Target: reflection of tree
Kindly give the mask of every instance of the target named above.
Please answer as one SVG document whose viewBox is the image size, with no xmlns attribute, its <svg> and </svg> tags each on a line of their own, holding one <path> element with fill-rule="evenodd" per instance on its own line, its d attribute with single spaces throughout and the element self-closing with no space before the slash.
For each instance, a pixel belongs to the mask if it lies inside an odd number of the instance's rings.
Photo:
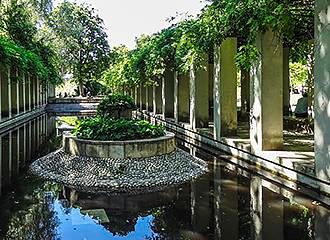
<svg viewBox="0 0 330 240">
<path fill-rule="evenodd" d="M 122 236 L 126 236 L 131 232 L 135 231 L 135 226 L 137 222 L 138 218 L 138 216 L 134 214 L 134 215 L 126 213 L 123 213 L 119 215 L 110 215 L 111 213 L 109 215 L 109 223 L 106 223 L 102 224 L 105 228 L 113 234 L 116 235 Z"/>
<path fill-rule="evenodd" d="M 55 232 L 59 222 L 54 211 L 54 194 L 45 191 L 47 189 L 58 188 L 54 185 L 46 182 L 44 184 L 40 179 L 33 177 L 28 177 L 26 180 L 30 183 L 28 184 L 23 184 L 18 194 L 13 192 L 6 197 L 0 206 L 4 210 L 0 212 L 1 225 L 2 231 L 0 234 L 0 238 L 7 239 L 23 240 L 24 239 L 43 240 L 47 239 L 48 240 L 56 239 L 57 233 Z"/>
</svg>

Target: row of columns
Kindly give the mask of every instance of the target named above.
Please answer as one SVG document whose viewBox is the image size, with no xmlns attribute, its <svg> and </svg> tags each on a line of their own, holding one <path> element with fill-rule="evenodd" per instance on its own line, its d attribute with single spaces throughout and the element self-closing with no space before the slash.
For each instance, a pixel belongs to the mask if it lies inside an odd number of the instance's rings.
<svg viewBox="0 0 330 240">
<path fill-rule="evenodd" d="M 189 73 L 178 73 L 167 69 L 161 82 L 162 95 L 162 104 L 158 100 L 154 102 L 153 108 L 162 109 L 161 114 L 165 117 L 173 118 L 178 122 L 189 122 L 192 128 L 208 127 L 208 120 L 214 121 L 214 138 L 219 141 L 222 137 L 234 134 L 237 129 L 237 108 L 236 104 L 237 98 L 237 78 L 234 58 L 237 47 L 237 39 L 228 37 L 220 46 L 215 47 L 213 74 L 209 74 L 211 64 L 207 64 L 207 56 L 203 59 L 199 67 L 193 66 Z M 252 152 L 257 153 L 267 150 L 281 150 L 283 145 L 283 115 L 287 115 L 289 111 L 289 49 L 283 47 L 282 43 L 275 33 L 270 30 L 257 35 L 255 45 L 261 55 L 250 70 L 250 75 L 246 70 L 241 70 L 242 111 L 250 112 L 250 139 Z M 327 26 L 330 22 L 330 0 L 316 0 L 315 9 L 315 87 L 314 93 L 315 133 L 315 164 L 317 177 L 330 183 L 330 130 L 328 126 L 330 121 L 330 52 L 330 30 Z M 139 86 L 140 95 L 136 97 L 136 103 L 142 109 L 150 109 L 150 96 L 149 87 Z M 209 119 L 208 113 L 210 94 L 213 95 L 213 119 Z M 213 94 L 207 89 L 211 80 L 213 84 Z M 153 97 L 159 97 L 159 91 L 153 90 Z M 330 191 L 330 187 L 321 190 Z M 158 110 L 151 109 L 151 112 L 158 112 Z M 212 79 L 207 76 L 212 75 Z"/>
<path fill-rule="evenodd" d="M 165 117 L 174 118 L 176 122 L 189 122 L 192 129 L 201 128 L 208 128 L 211 120 L 214 124 L 214 139 L 219 140 L 223 137 L 236 134 L 238 122 L 237 109 L 237 69 L 235 63 L 235 56 L 237 52 L 237 38 L 226 38 L 214 51 L 214 64 L 209 64 L 208 54 L 203 55 L 197 67 L 195 64 L 187 73 L 174 72 L 169 69 L 165 70 L 164 78 L 157 82 L 157 86 L 141 86 L 134 92 L 140 92 L 139 96 L 135 96 L 136 103 L 140 108 L 156 114 L 161 114 Z M 284 54 L 282 43 L 272 31 L 257 35 L 256 46 L 261 54 L 260 58 L 253 66 L 250 72 L 243 69 L 241 75 L 242 111 L 250 111 L 250 138 L 253 152 L 268 150 L 282 149 L 283 141 L 283 112 L 288 110 L 289 81 L 288 50 L 286 49 Z M 209 113 L 213 106 L 213 115 Z M 282 90 L 285 84 L 286 89 Z"/>
<path fill-rule="evenodd" d="M 0 84 L 1 88 L 0 95 L 0 121 L 8 119 L 16 115 L 27 112 L 45 105 L 49 96 L 55 96 L 54 86 L 47 88 L 41 84 L 39 78 L 26 73 L 21 73 L 17 68 L 11 67 L 2 67 L 0 70 Z"/>
</svg>

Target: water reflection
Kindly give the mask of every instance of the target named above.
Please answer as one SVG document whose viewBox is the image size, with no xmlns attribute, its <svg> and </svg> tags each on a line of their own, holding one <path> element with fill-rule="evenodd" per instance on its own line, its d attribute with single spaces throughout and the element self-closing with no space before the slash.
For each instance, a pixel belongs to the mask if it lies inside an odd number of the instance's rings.
<svg viewBox="0 0 330 240">
<path fill-rule="evenodd" d="M 18 171 L 32 158 L 41 153 L 34 151 L 45 141 L 50 124 L 46 118 L 40 118 L 1 136 L 1 180 L 4 185 L 9 184 L 17 175 L 19 179 L 15 185 L 15 190 L 3 195 L 0 205 L 0 239 L 142 239 L 220 239 L 224 240 L 247 239 L 288 239 L 292 240 L 313 239 L 330 239 L 330 210 L 295 192 L 291 192 L 286 189 L 265 180 L 239 168 L 228 164 L 195 148 L 186 145 L 185 150 L 210 162 L 210 173 L 195 181 L 160 192 L 133 196 L 121 195 L 88 194 L 63 185 L 44 181 L 32 176 L 19 177 Z"/>
<path fill-rule="evenodd" d="M 1 192 L 11 186 L 14 179 L 16 179 L 19 174 L 20 170 L 24 169 L 31 160 L 44 152 L 48 152 L 46 148 L 41 149 L 44 151 L 39 151 L 40 147 L 45 146 L 46 141 L 55 129 L 55 118 L 48 118 L 47 115 L 42 115 L 34 119 L 0 135 L 0 195 L 1 197 Z"/>
</svg>

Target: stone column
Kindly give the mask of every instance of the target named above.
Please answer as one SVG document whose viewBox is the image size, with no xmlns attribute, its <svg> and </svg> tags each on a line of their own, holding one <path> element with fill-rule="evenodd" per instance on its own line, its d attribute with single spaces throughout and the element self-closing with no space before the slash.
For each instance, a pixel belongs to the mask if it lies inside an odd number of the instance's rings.
<svg viewBox="0 0 330 240">
<path fill-rule="evenodd" d="M 157 86 L 153 86 L 153 112 L 155 115 L 158 114 L 162 114 L 162 82 L 163 81 L 157 80 Z"/>
<path fill-rule="evenodd" d="M 249 114 L 250 108 L 250 74 L 249 70 L 246 70 L 242 68 L 241 71 L 241 110 L 242 114 Z"/>
<path fill-rule="evenodd" d="M 146 88 L 147 94 L 147 111 L 149 112 L 153 112 L 153 86 L 149 86 Z"/>
<path fill-rule="evenodd" d="M 24 111 L 24 103 L 25 105 L 24 98 L 24 86 L 25 76 L 23 72 L 18 73 L 20 74 L 22 78 L 18 83 L 18 96 L 19 102 L 18 106 L 19 110 L 19 113 L 24 113 L 25 109 Z"/>
<path fill-rule="evenodd" d="M 17 95 L 18 93 L 17 89 L 18 85 L 17 85 L 18 83 L 16 79 L 17 77 L 17 69 L 14 67 L 12 67 L 10 71 L 10 77 L 11 75 L 10 82 L 11 106 L 11 115 L 14 116 L 18 113 L 18 109 L 17 107 L 18 103 L 18 99 Z"/>
<path fill-rule="evenodd" d="M 31 91 L 30 84 L 31 78 L 30 74 L 27 74 L 25 81 L 25 99 L 26 107 L 26 111 L 31 111 Z"/>
<path fill-rule="evenodd" d="M 219 141 L 222 136 L 232 135 L 236 133 L 237 127 L 237 77 L 235 61 L 235 57 L 237 50 L 237 38 L 226 38 L 220 46 L 215 47 L 214 56 L 214 91 L 213 95 L 214 99 L 214 138 Z"/>
<path fill-rule="evenodd" d="M 190 71 L 190 124 L 193 129 L 200 128 L 204 128 L 209 126 L 209 103 L 208 90 L 209 86 L 208 81 L 209 76 L 208 73 L 208 55 L 204 54 L 202 58 L 201 62 L 199 66 L 193 66 Z"/>
<path fill-rule="evenodd" d="M 250 131 L 251 151 L 257 153 L 264 150 L 278 150 L 282 148 L 283 142 L 283 73 L 279 70 L 283 69 L 283 51 L 282 44 L 276 35 L 276 34 L 269 30 L 263 34 L 259 33 L 256 39 L 256 46 L 261 55 L 257 63 L 255 63 L 251 70 L 250 101 L 251 105 L 250 124 Z"/>
<path fill-rule="evenodd" d="M 315 130 L 314 133 L 315 144 L 314 142 L 315 155 L 316 176 L 325 181 L 330 182 L 330 130 L 329 126 L 330 118 L 329 110 L 330 102 L 330 51 L 329 53 L 330 45 L 330 1 L 328 0 L 316 0 L 315 3 L 315 72 L 314 107 L 315 118 L 314 125 Z M 330 193 L 330 187 L 327 188 L 321 187 L 321 190 Z"/>
<path fill-rule="evenodd" d="M 35 100 L 34 102 L 35 97 L 35 93 L 33 92 L 35 92 L 34 85 L 34 78 L 35 78 L 34 76 L 30 76 L 30 81 L 29 85 L 30 89 L 30 110 L 33 110 L 35 106 Z"/>
<path fill-rule="evenodd" d="M 289 48 L 285 47 L 284 49 L 283 47 L 283 112 L 284 116 L 289 116 L 290 110 L 290 84 L 289 65 Z"/>
<path fill-rule="evenodd" d="M 209 121 L 213 121 L 214 117 L 214 101 L 213 97 L 214 85 L 214 65 L 213 61 L 214 61 L 213 59 L 211 64 L 210 61 L 212 59 L 209 59 L 208 72 L 208 82 L 209 88 L 208 92 L 209 102 Z"/>
<path fill-rule="evenodd" d="M 13 108 L 11 107 L 13 106 L 12 99 L 13 101 L 12 96 L 12 90 L 11 88 L 12 84 L 11 67 L 9 67 L 8 70 L 8 110 L 9 118 L 13 117 L 12 116 L 12 112 Z"/>
<path fill-rule="evenodd" d="M 141 110 L 146 110 L 146 87 L 144 87 L 141 83 L 141 95 L 140 93 L 141 97 Z"/>
<path fill-rule="evenodd" d="M 140 97 L 140 93 L 139 95 L 140 92 L 138 87 L 134 87 L 134 102 L 135 104 L 139 109 L 140 105 L 139 101 Z"/>
<path fill-rule="evenodd" d="M 189 85 L 189 76 L 187 73 L 183 74 L 179 74 L 177 72 L 175 77 L 174 94 L 175 92 L 174 101 L 174 109 L 175 121 L 178 122 L 188 122 L 189 120 L 189 90 L 190 86 Z"/>
<path fill-rule="evenodd" d="M 164 76 L 162 79 L 162 102 L 163 106 L 162 106 L 164 118 L 168 117 L 169 118 L 174 118 L 174 86 L 175 78 L 174 80 L 175 75 L 172 69 L 166 68 L 165 73 L 164 71 Z"/>
<path fill-rule="evenodd" d="M 1 119 L 5 119 L 9 118 L 9 82 L 8 69 L 4 69 L 0 68 L 1 82 L 1 89 L 0 87 L 1 93 Z"/>
</svg>

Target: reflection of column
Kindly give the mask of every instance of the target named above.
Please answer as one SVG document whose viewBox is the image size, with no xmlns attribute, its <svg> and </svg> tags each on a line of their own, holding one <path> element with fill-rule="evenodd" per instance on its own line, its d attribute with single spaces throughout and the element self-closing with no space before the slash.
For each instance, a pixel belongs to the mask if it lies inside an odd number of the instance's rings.
<svg viewBox="0 0 330 240">
<path fill-rule="evenodd" d="M 330 68 L 329 70 L 330 62 L 330 27 L 329 29 L 330 21 L 330 2 L 327 0 L 315 0 L 315 67 L 314 74 L 315 78 L 314 101 L 314 107 L 315 119 L 314 123 L 315 129 L 314 133 L 315 145 L 315 160 L 316 176 L 325 181 L 330 182 L 330 130 L 329 126 L 330 116 L 329 112 L 330 100 Z M 323 183 L 320 190 L 330 193 L 330 187 L 326 187 Z"/>
<path fill-rule="evenodd" d="M 273 192 L 265 188 L 264 190 L 263 188 L 263 202 L 265 203 L 263 209 L 263 228 L 262 233 L 263 239 L 272 240 L 283 240 L 284 238 L 284 230 L 283 225 L 284 213 L 283 200 L 281 195 Z"/>
<path fill-rule="evenodd" d="M 11 137 L 11 133 L 8 133 L 8 134 L 2 137 L 2 152 L 1 150 L 2 156 L 1 168 L 2 176 L 2 182 L 3 186 L 7 186 L 10 185 L 11 181 L 12 160 L 12 146 L 11 141 L 12 141 Z"/>
<path fill-rule="evenodd" d="M 18 140 L 19 142 L 19 169 L 22 169 L 24 167 L 25 163 L 24 164 L 25 154 L 25 135 L 24 131 L 25 129 L 25 125 L 24 125 L 20 127 L 18 131 L 19 131 L 19 136 Z"/>
<path fill-rule="evenodd" d="M 214 90 L 213 94 L 214 100 L 214 138 L 218 140 L 223 136 L 235 134 L 237 129 L 237 77 L 235 61 L 235 55 L 237 51 L 237 38 L 227 38 L 222 42 L 220 46 L 215 47 L 214 54 Z"/>
<path fill-rule="evenodd" d="M 19 170 L 19 152 L 18 154 L 19 149 L 18 132 L 18 130 L 14 130 L 16 131 L 12 131 L 12 133 L 11 140 L 12 138 L 11 144 L 11 148 L 12 154 L 11 152 L 12 160 L 12 175 L 14 179 L 18 174 Z"/>
<path fill-rule="evenodd" d="M 282 148 L 283 142 L 283 98 L 282 94 L 283 88 L 283 72 L 278 70 L 283 70 L 283 50 L 281 41 L 274 32 L 269 30 L 262 34 L 260 32 L 256 39 L 256 48 L 260 51 L 261 55 L 258 61 L 254 65 L 251 70 L 251 84 L 250 88 L 251 98 L 251 115 L 250 132 L 251 150 L 254 152 L 259 152 L 265 150 L 277 150 Z"/>
<path fill-rule="evenodd" d="M 260 177 L 254 176 L 252 177 L 251 178 L 250 187 L 251 205 L 250 203 L 251 209 L 252 220 L 251 231 L 251 238 L 255 240 L 262 240 L 262 181 Z"/>
<path fill-rule="evenodd" d="M 221 235 L 222 239 L 239 239 L 238 233 L 239 227 L 239 223 L 238 214 L 239 216 L 238 207 L 238 196 L 237 177 L 236 173 L 230 172 L 224 172 L 226 171 L 223 167 L 222 170 L 220 183 L 221 185 L 220 187 L 222 199 L 220 207 L 222 212 L 221 219 Z"/>
<path fill-rule="evenodd" d="M 222 227 L 221 218 L 222 213 L 221 208 L 221 166 L 219 162 L 218 162 L 216 158 L 214 158 L 213 167 L 214 165 L 214 181 L 213 179 L 214 187 L 214 239 L 216 240 L 220 240 L 221 238 L 221 231 Z"/>
<path fill-rule="evenodd" d="M 208 55 L 204 53 L 201 63 L 197 66 L 193 66 L 190 71 L 189 80 L 190 92 L 189 97 L 190 95 L 190 124 L 193 129 L 199 128 L 203 128 L 208 127 L 209 123 L 209 103 L 208 90 L 209 86 L 208 59 Z"/>
<path fill-rule="evenodd" d="M 329 210 L 321 206 L 317 206 L 315 209 L 315 240 L 319 240 L 330 239 L 330 214 Z"/>
<path fill-rule="evenodd" d="M 0 197 L 2 194 L 2 164 L 3 160 L 2 155 L 2 138 L 0 134 Z M 1 71 L 0 73 L 0 80 L 1 78 Z"/>
</svg>

